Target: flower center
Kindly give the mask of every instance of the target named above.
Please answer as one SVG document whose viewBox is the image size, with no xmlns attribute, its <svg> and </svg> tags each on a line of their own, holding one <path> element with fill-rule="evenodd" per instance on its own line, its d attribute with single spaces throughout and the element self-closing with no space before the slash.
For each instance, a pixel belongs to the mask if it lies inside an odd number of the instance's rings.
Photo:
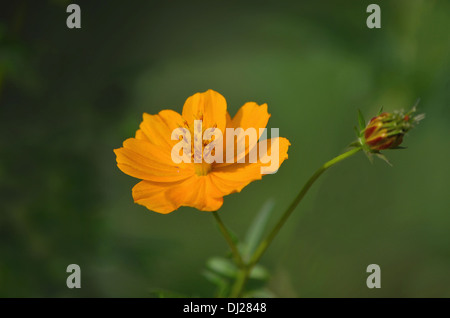
<svg viewBox="0 0 450 318">
<path fill-rule="evenodd" d="M 203 127 L 202 123 L 203 119 L 203 114 L 199 113 L 195 118 L 196 120 L 201 122 L 196 122 L 195 127 L 190 126 L 187 121 L 184 121 L 184 128 L 188 129 L 191 135 L 191 159 L 194 164 L 195 173 L 199 176 L 204 176 L 208 174 L 212 169 L 212 164 L 205 162 L 205 156 L 210 156 L 215 154 L 215 149 L 208 145 L 213 141 L 215 136 L 212 136 L 210 140 L 203 140 L 204 132 L 208 127 Z M 216 129 L 218 124 L 214 124 L 212 129 Z"/>
<path fill-rule="evenodd" d="M 212 169 L 212 165 L 205 162 L 201 162 L 203 163 L 194 163 L 194 167 L 196 175 L 201 176 L 206 176 Z"/>
</svg>

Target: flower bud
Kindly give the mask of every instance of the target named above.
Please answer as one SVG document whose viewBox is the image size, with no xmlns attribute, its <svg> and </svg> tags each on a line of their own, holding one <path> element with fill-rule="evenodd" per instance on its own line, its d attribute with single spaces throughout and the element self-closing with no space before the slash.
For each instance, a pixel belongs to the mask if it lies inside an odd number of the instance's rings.
<svg viewBox="0 0 450 318">
<path fill-rule="evenodd" d="M 381 150 L 397 148 L 403 142 L 403 137 L 408 131 L 414 127 L 414 125 L 424 118 L 424 114 L 413 116 L 411 115 L 415 112 L 415 108 L 407 113 L 400 111 L 396 111 L 392 113 L 384 112 L 374 118 L 373 117 L 363 131 L 365 145 L 372 151 L 377 152 Z"/>
</svg>

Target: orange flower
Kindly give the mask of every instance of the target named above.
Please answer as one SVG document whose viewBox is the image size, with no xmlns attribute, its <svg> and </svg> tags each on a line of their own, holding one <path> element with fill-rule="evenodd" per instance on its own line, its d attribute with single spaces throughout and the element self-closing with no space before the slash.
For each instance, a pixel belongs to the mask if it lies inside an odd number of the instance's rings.
<svg viewBox="0 0 450 318">
<path fill-rule="evenodd" d="M 260 156 L 255 162 L 249 158 L 254 145 L 249 142 L 245 144 L 245 150 L 240 153 L 230 153 L 225 132 L 225 128 L 255 128 L 257 132 L 266 127 L 269 117 L 266 104 L 261 105 L 251 102 L 244 104 L 232 119 L 228 113 L 225 98 L 220 94 L 212 90 L 202 93 L 198 93 L 188 98 L 185 103 L 181 114 L 171 110 L 164 110 L 155 115 L 144 114 L 142 123 L 134 138 L 130 138 L 124 141 L 123 147 L 114 150 L 119 169 L 130 176 L 143 180 L 133 187 L 132 194 L 135 202 L 146 207 L 150 210 L 160 213 L 167 214 L 177 209 L 181 206 L 190 206 L 203 211 L 216 211 L 223 205 L 223 196 L 240 191 L 251 182 L 262 178 L 261 168 L 271 166 L 264 158 Z M 175 163 L 171 156 L 172 150 L 179 140 L 172 140 L 172 132 L 179 127 L 186 128 L 193 135 L 194 120 L 202 120 L 202 133 L 208 128 L 219 128 L 223 135 L 223 158 L 223 163 L 206 163 L 203 157 L 201 163 L 185 162 Z M 288 156 L 287 152 L 290 144 L 286 138 L 277 137 L 267 141 L 267 156 L 271 156 L 271 149 L 278 147 L 278 166 L 275 167 L 275 171 Z M 200 143 L 203 153 L 210 141 L 204 141 Z M 230 164 L 230 157 L 235 160 Z M 263 141 L 259 141 L 258 148 Z M 260 132 L 257 138 L 261 137 Z"/>
</svg>

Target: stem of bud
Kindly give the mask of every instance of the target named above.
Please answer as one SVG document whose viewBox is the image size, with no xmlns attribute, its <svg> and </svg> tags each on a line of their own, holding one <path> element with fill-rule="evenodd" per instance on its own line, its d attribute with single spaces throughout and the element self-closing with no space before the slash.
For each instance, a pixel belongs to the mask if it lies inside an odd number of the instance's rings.
<svg viewBox="0 0 450 318">
<path fill-rule="evenodd" d="M 252 269 L 258 262 L 266 250 L 292 213 L 314 183 L 327 169 L 339 162 L 359 152 L 363 148 L 359 147 L 356 147 L 338 156 L 327 162 L 318 169 L 303 186 L 298 195 L 283 214 L 280 219 L 265 239 L 260 244 L 251 258 L 249 263 L 245 266 L 241 268 L 238 276 L 232 290 L 231 297 L 241 297 L 245 285 Z"/>
</svg>

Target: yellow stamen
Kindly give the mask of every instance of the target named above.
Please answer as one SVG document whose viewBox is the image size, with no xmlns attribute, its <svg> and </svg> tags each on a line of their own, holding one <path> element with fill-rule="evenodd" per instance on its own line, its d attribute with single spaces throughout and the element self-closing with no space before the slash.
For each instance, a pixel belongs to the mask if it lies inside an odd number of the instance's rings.
<svg viewBox="0 0 450 318">
<path fill-rule="evenodd" d="M 200 176 L 204 176 L 208 174 L 211 170 L 212 169 L 212 165 L 204 162 L 200 163 L 195 163 L 194 166 L 196 175 Z"/>
</svg>

